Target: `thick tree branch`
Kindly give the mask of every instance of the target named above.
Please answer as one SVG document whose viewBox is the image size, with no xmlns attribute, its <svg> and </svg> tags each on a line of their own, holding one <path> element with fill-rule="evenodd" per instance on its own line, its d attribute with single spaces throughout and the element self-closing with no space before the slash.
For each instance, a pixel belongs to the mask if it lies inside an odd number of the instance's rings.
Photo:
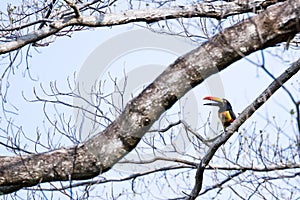
<svg viewBox="0 0 300 200">
<path fill-rule="evenodd" d="M 264 12 L 232 27 L 226 29 L 198 48 L 179 58 L 172 64 L 151 84 L 138 96 L 129 102 L 123 112 L 107 129 L 91 138 L 86 142 L 76 147 L 55 150 L 51 152 L 36 155 L 9 157 L 0 158 L 0 193 L 8 193 L 22 187 L 28 187 L 43 182 L 74 179 L 87 179 L 98 175 L 108 170 L 117 162 L 135 147 L 142 137 L 165 110 L 169 109 L 177 100 L 194 87 L 204 81 L 207 77 L 224 69 L 232 63 L 238 60 L 244 56 L 261 49 L 269 47 L 286 40 L 295 34 L 299 32 L 299 22 L 300 0 L 291 0 L 284 3 L 280 3 L 270 7 Z M 228 132 L 233 134 L 233 127 L 238 123 L 243 123 L 238 120 L 229 128 Z M 210 159 L 208 156 L 200 167 L 207 166 Z M 257 105 L 261 105 L 264 99 L 260 99 Z M 245 120 L 245 114 L 244 114 L 238 119 Z M 216 147 L 210 151 L 217 151 Z M 17 187 L 14 189 L 6 189 L 11 187 Z M 198 195 L 198 191 L 193 194 Z M 222 142 L 218 140 L 215 142 Z"/>
<path fill-rule="evenodd" d="M 74 179 L 86 179 L 91 178 L 98 174 L 102 173 L 104 171 L 100 171 L 101 167 L 96 165 L 97 161 L 93 155 L 87 153 L 86 149 L 82 145 L 67 149 L 64 148 L 45 153 L 33 155 L 10 157 L 0 157 L 0 194 L 7 194 L 16 191 L 25 186 L 32 186 L 41 182 L 65 180 L 66 181 Z M 81 173 L 84 169 L 84 174 Z"/>
<path fill-rule="evenodd" d="M 45 26 L 26 35 L 21 36 L 12 41 L 6 42 L 0 45 L 0 55 L 20 48 L 28 44 L 32 44 L 57 33 L 64 28 L 76 25 L 78 26 L 97 27 L 109 26 L 125 24 L 132 22 L 143 22 L 150 23 L 168 19 L 174 19 L 182 17 L 188 18 L 195 17 L 207 17 L 221 19 L 233 15 L 259 10 L 277 2 L 277 0 L 259 0 L 254 2 L 224 2 L 221 4 L 203 3 L 184 6 L 178 6 L 170 8 L 156 8 L 137 10 L 131 10 L 118 13 L 106 14 L 99 14 L 95 16 L 84 16 L 80 14 L 76 6 L 73 8 L 78 11 L 75 16 L 69 16 L 51 23 L 47 27 Z M 40 21 L 44 23 L 47 19 Z M 24 25 L 21 27 L 26 27 L 29 25 Z M 6 31 L 4 28 L 2 31 Z"/>
<path fill-rule="evenodd" d="M 210 147 L 207 154 L 203 157 L 197 169 L 196 177 L 196 182 L 194 187 L 190 195 L 185 199 L 196 199 L 196 198 L 201 190 L 203 182 L 203 177 L 204 171 L 220 146 L 224 144 L 243 123 L 261 106 L 287 81 L 300 70 L 300 59 L 291 65 L 293 66 L 290 67 L 275 80 L 270 84 L 262 94 L 257 97 L 254 102 L 245 109 L 243 111 L 233 123 L 228 127 L 226 132 L 223 133 Z"/>
</svg>

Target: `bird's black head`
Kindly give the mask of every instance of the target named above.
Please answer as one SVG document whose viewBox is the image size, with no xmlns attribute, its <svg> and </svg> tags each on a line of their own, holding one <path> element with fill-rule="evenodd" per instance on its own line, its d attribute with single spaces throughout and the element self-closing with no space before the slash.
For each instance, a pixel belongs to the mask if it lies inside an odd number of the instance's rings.
<svg viewBox="0 0 300 200">
<path fill-rule="evenodd" d="M 202 99 L 207 100 L 214 101 L 210 103 L 206 103 L 203 105 L 218 106 L 219 108 L 219 112 L 227 111 L 228 110 L 232 110 L 232 107 L 228 100 L 227 100 L 223 98 L 214 97 L 210 96 L 208 96 Z"/>
</svg>

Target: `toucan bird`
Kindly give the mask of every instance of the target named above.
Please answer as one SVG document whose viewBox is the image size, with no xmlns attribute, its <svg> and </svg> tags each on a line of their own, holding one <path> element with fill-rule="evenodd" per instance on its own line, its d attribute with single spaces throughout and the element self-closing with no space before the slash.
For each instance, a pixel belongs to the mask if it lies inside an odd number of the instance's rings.
<svg viewBox="0 0 300 200">
<path fill-rule="evenodd" d="M 232 109 L 232 107 L 228 100 L 227 100 L 223 98 L 214 97 L 210 96 L 209 96 L 202 98 L 205 100 L 210 100 L 214 102 L 215 103 L 206 103 L 203 105 L 218 106 L 219 108 L 218 113 L 219 119 L 220 119 L 222 123 L 224 128 L 228 127 L 236 118 L 236 117 Z"/>
</svg>

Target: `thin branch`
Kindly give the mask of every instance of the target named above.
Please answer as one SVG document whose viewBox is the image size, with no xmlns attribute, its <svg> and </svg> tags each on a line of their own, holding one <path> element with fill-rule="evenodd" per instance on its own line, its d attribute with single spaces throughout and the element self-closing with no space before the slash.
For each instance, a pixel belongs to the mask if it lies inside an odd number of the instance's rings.
<svg viewBox="0 0 300 200">
<path fill-rule="evenodd" d="M 32 22 L 26 23 L 22 25 L 10 28 L 0 28 L 0 31 L 7 31 L 9 32 L 18 30 L 26 28 L 40 23 L 42 24 L 47 22 L 49 23 L 54 22 L 54 20 L 48 19 L 42 19 Z"/>
<path fill-rule="evenodd" d="M 167 127 L 160 129 L 152 129 L 147 132 L 166 132 L 173 127 L 178 125 L 182 123 L 182 122 L 180 119 L 179 121 L 172 123 L 170 123 Z"/>
<path fill-rule="evenodd" d="M 74 11 L 76 19 L 77 18 L 81 17 L 80 16 L 80 12 L 78 7 L 70 0 L 64 0 Z"/>
<path fill-rule="evenodd" d="M 137 165 L 153 163 L 157 161 L 168 161 L 180 164 L 184 164 L 186 166 L 196 167 L 198 165 L 194 162 L 192 162 L 190 161 L 177 158 L 173 158 L 159 157 L 155 157 L 155 158 L 147 160 L 139 161 L 126 161 L 128 160 L 117 162 L 120 164 L 137 164 Z"/>
<path fill-rule="evenodd" d="M 201 161 L 197 169 L 195 185 L 191 193 L 186 199 L 195 199 L 199 194 L 201 190 L 203 182 L 203 177 L 204 171 L 212 158 L 221 145 L 225 143 L 242 124 L 261 106 L 287 81 L 294 75 L 299 71 L 300 67 L 300 59 L 291 65 L 293 66 L 290 67 L 275 80 L 270 84 L 264 92 L 255 99 L 255 101 L 246 108 L 244 110 L 238 117 L 217 140 L 210 147 L 206 154 Z"/>
<path fill-rule="evenodd" d="M 246 166 L 236 165 L 225 167 L 222 165 L 208 165 L 206 169 L 209 170 L 216 170 L 214 169 L 220 170 L 229 171 L 235 170 L 244 171 L 263 172 L 267 172 L 283 170 L 294 169 L 299 169 L 300 167 L 300 163 L 296 164 L 286 164 L 278 165 L 280 164 L 273 165 L 263 166 Z"/>
<path fill-rule="evenodd" d="M 241 170 L 233 174 L 228 176 L 228 177 L 219 183 L 216 184 L 211 186 L 201 193 L 199 194 L 202 195 L 216 188 L 222 188 L 222 186 L 226 183 L 230 181 L 234 178 L 245 172 L 245 170 Z"/>
<path fill-rule="evenodd" d="M 54 4 L 55 4 L 57 0 L 52 0 L 52 1 L 48 6 L 48 10 L 44 18 L 47 19 L 49 18 L 53 10 Z M 46 21 L 42 22 L 38 28 L 39 29 L 43 28 L 43 27 L 46 23 Z"/>
<path fill-rule="evenodd" d="M 36 189 L 28 188 L 30 190 L 42 190 L 47 191 L 62 190 L 67 189 L 73 187 L 78 187 L 86 185 L 90 185 L 89 186 L 96 184 L 101 184 L 111 182 L 121 182 L 129 180 L 148 175 L 154 173 L 169 171 L 173 170 L 184 169 L 190 169 L 195 167 L 182 165 L 183 166 L 176 166 L 164 167 L 157 169 L 155 169 L 144 172 L 132 174 L 126 177 L 122 178 L 108 179 L 96 180 L 88 181 L 84 181 L 70 185 L 67 185 L 60 188 L 54 188 L 56 189 L 50 188 L 51 189 L 44 188 L 40 188 Z"/>
</svg>

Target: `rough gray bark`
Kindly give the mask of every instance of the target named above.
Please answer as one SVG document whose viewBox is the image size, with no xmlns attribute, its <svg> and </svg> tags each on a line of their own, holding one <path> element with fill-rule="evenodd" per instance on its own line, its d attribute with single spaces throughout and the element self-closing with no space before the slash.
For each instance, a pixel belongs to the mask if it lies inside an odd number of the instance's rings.
<svg viewBox="0 0 300 200">
<path fill-rule="evenodd" d="M 0 195 L 10 193 L 18 190 L 21 188 L 35 185 L 42 182 L 77 179 L 86 179 L 91 178 L 100 173 L 101 166 L 96 165 L 97 161 L 95 157 L 87 152 L 84 146 L 81 145 L 67 149 L 63 148 L 45 153 L 32 155 L 9 157 L 0 157 Z"/>
<path fill-rule="evenodd" d="M 179 58 L 172 64 L 151 84 L 138 96 L 128 103 L 124 111 L 107 129 L 91 138 L 86 142 L 76 147 L 60 149 L 42 154 L 17 157 L 0 157 L 0 194 L 9 193 L 18 190 L 19 188 L 31 186 L 43 182 L 74 179 L 87 179 L 98 175 L 108 170 L 120 159 L 133 149 L 145 133 L 164 111 L 171 107 L 175 102 L 191 89 L 199 84 L 207 77 L 224 69 L 234 62 L 246 55 L 258 50 L 266 48 L 287 40 L 299 32 L 299 24 L 300 0 L 292 0 L 282 3 L 278 3 L 260 14 L 236 25 L 226 29 L 198 48 Z"/>
</svg>

